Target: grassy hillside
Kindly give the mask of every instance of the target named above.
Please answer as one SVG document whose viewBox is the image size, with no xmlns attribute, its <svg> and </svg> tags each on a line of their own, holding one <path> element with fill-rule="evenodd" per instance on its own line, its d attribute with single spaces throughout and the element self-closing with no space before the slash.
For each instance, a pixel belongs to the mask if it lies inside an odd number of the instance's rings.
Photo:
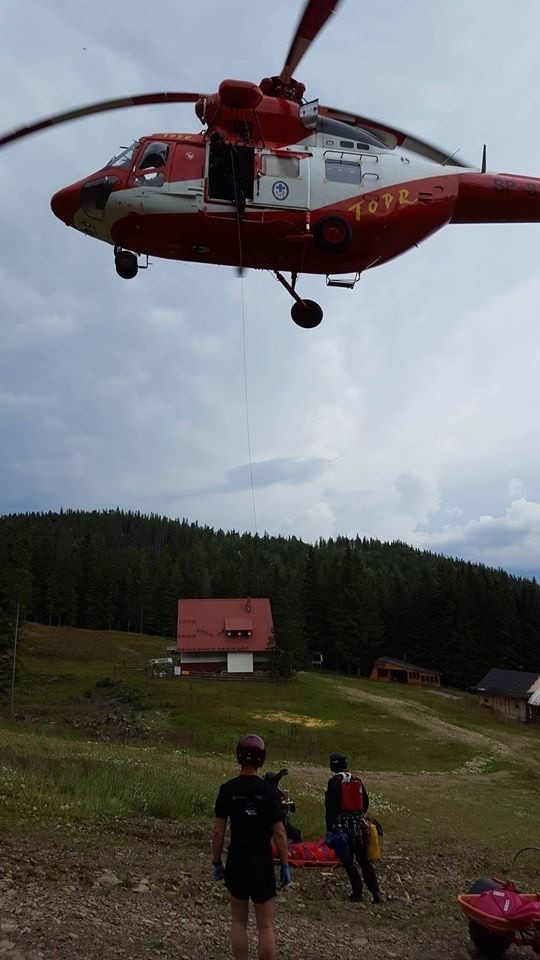
<svg viewBox="0 0 540 960">
<path fill-rule="evenodd" d="M 270 769 L 289 767 L 288 786 L 298 805 L 295 821 L 309 838 L 323 834 L 323 796 L 329 752 L 338 749 L 348 753 L 353 766 L 364 775 L 374 814 L 385 827 L 383 882 L 398 901 L 404 882 L 410 891 L 430 889 L 431 901 L 448 913 L 456 890 L 478 875 L 505 870 L 518 847 L 540 842 L 538 823 L 538 790 L 540 783 L 540 731 L 480 709 L 472 696 L 458 691 L 405 688 L 315 673 L 303 674 L 288 683 L 151 679 L 143 674 L 147 657 L 165 655 L 163 638 L 28 625 L 22 629 L 16 692 L 17 720 L 4 719 L 0 728 L 0 825 L 11 837 L 56 836 L 58 842 L 91 844 L 95 850 L 157 829 L 183 843 L 189 857 L 206 856 L 213 801 L 220 782 L 234 774 L 233 750 L 238 736 L 254 729 L 268 741 Z M 532 884 L 532 861 L 524 860 L 519 874 Z M 317 881 L 310 881 L 310 891 L 317 891 Z"/>
</svg>

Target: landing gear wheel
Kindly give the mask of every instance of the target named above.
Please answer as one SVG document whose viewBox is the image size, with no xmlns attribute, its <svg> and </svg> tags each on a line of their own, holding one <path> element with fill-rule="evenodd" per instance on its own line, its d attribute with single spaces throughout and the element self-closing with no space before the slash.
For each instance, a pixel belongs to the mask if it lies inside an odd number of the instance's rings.
<svg viewBox="0 0 540 960">
<path fill-rule="evenodd" d="M 339 254 L 343 252 L 350 246 L 352 239 L 352 229 L 350 223 L 344 218 L 339 216 L 329 215 L 321 218 L 315 225 L 313 232 L 314 242 L 323 252 Z"/>
<path fill-rule="evenodd" d="M 137 275 L 138 269 L 138 264 L 136 255 L 126 250 L 119 250 L 115 252 L 115 266 L 117 274 L 124 279 L 132 279 Z"/>
<path fill-rule="evenodd" d="M 323 311 L 319 304 L 309 299 L 306 299 L 301 302 L 295 302 L 291 309 L 291 316 L 294 322 L 299 326 L 306 329 L 310 329 L 316 327 L 321 323 L 323 316 Z"/>
</svg>

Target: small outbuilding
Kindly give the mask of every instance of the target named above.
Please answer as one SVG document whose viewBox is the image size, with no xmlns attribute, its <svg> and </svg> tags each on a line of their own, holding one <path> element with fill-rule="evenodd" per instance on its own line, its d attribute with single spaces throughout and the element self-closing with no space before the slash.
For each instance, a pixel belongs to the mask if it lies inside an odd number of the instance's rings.
<svg viewBox="0 0 540 960">
<path fill-rule="evenodd" d="M 184 676 L 202 672 L 229 675 L 243 675 L 267 673 L 271 670 L 271 657 L 274 646 L 274 629 L 270 602 L 268 598 L 222 598 L 218 599 L 180 599 L 178 604 L 177 639 L 176 650 L 179 657 L 180 674 Z"/>
<path fill-rule="evenodd" d="M 408 662 L 386 657 L 380 657 L 374 662 L 370 676 L 370 679 L 388 683 L 399 683 L 415 685 L 431 685 L 440 686 L 441 678 L 441 673 L 427 668 L 421 668 Z"/>
<path fill-rule="evenodd" d="M 474 689 L 480 705 L 502 713 L 509 717 L 526 722 L 538 719 L 539 715 L 538 710 L 540 703 L 540 674 L 519 670 L 511 670 L 499 668 L 491 668 Z"/>
</svg>

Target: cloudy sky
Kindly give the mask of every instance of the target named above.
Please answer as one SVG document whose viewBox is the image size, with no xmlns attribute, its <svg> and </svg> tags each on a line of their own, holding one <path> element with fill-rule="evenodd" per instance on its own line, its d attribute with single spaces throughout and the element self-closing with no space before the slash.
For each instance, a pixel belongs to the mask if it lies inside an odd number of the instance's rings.
<svg viewBox="0 0 540 960">
<path fill-rule="evenodd" d="M 161 130 L 199 131 L 191 105 L 128 110 L 94 117 L 17 142 L 0 153 L 0 286 L 0 512 L 121 507 L 185 518 L 213 526 L 314 538 L 346 534 L 392 539 L 529 575 L 540 573 L 540 314 L 539 225 L 451 226 L 393 263 L 364 274 L 354 291 L 326 288 L 324 278 L 301 277 L 299 291 L 322 305 L 326 319 L 315 331 L 300 330 L 290 321 L 290 298 L 270 274 L 249 271 L 241 281 L 230 268 L 157 261 L 130 283 L 116 277 L 111 248 L 65 227 L 50 213 L 49 198 L 57 189 L 95 171 L 121 146 L 143 134 Z M 387 121 L 479 164 L 483 143 L 487 143 L 488 170 L 540 175 L 540 83 L 538 71 L 539 0 L 521 0 L 511 8 L 500 0 L 344 1 L 296 72 L 312 99 Z M 225 76 L 253 80 L 279 72 L 302 6 L 295 0 L 115 0 L 0 0 L 1 130 L 98 99 L 166 89 L 214 91 Z M 251 491 L 245 403 L 244 347 L 245 351 L 254 498 Z"/>
</svg>

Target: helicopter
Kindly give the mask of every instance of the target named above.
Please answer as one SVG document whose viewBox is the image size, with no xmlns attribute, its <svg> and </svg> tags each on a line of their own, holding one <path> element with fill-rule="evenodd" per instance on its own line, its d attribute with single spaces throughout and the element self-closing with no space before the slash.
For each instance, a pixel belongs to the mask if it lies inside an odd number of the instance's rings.
<svg viewBox="0 0 540 960">
<path fill-rule="evenodd" d="M 161 132 L 140 137 L 92 174 L 58 191 L 51 199 L 52 212 L 68 226 L 113 246 L 115 270 L 122 279 L 134 279 L 151 257 L 270 271 L 292 298 L 291 319 L 302 328 L 315 328 L 324 317 L 319 303 L 300 296 L 296 284 L 301 274 L 325 275 L 327 285 L 352 290 L 363 272 L 392 260 L 450 223 L 540 222 L 540 178 L 487 172 L 485 146 L 480 169 L 449 152 L 385 123 L 305 99 L 305 86 L 293 77 L 303 57 L 340 4 L 340 0 L 307 0 L 280 74 L 259 81 L 224 79 L 215 93 L 160 92 L 103 101 L 50 116 L 0 136 L 0 148 L 42 130 L 89 115 L 141 105 L 191 103 L 203 129 L 197 133 Z"/>
</svg>

